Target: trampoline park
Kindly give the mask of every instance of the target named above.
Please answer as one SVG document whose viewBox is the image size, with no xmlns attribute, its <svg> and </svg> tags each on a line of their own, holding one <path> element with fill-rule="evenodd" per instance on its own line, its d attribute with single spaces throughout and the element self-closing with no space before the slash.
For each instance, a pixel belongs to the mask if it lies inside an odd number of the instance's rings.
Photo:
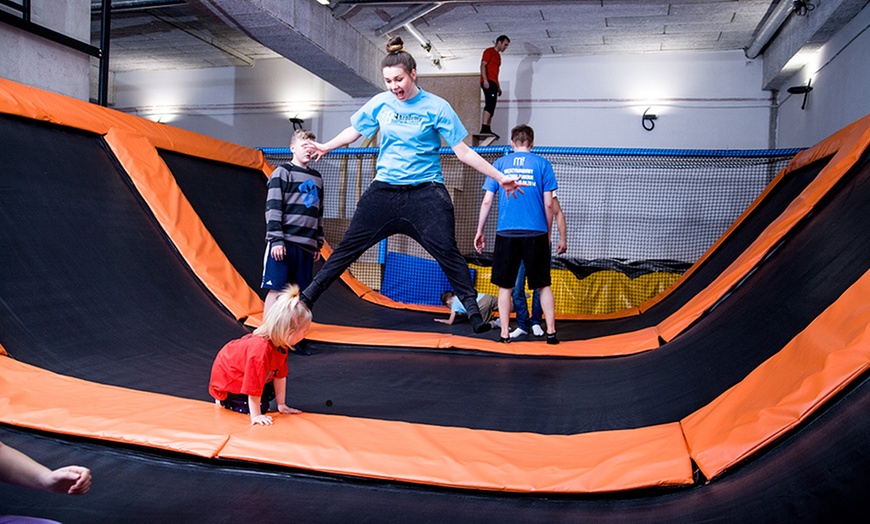
<svg viewBox="0 0 870 524">
<path fill-rule="evenodd" d="M 434 300 L 446 282 L 420 248 L 401 238 L 374 247 L 319 299 L 307 338 L 289 358 L 288 401 L 301 415 L 275 415 L 274 426 L 250 426 L 248 418 L 216 407 L 206 391 L 211 362 L 224 343 L 251 331 L 262 320 L 263 292 L 259 287 L 263 250 L 266 180 L 273 167 L 285 161 L 282 151 L 254 150 L 0 79 L 0 253 L 0 440 L 49 465 L 80 464 L 92 469 L 94 485 L 85 497 L 62 497 L 0 484 L 0 513 L 50 518 L 65 522 L 246 521 L 331 522 L 489 522 L 858 521 L 870 510 L 870 416 L 870 303 L 870 156 L 870 115 L 805 150 L 771 151 L 538 150 L 556 164 L 563 209 L 588 221 L 568 224 L 569 243 L 608 255 L 553 258 L 559 346 L 531 338 L 501 345 L 492 334 L 473 335 L 467 323 L 447 326 L 432 320 L 449 312 Z M 316 166 L 326 179 L 329 243 L 336 243 L 373 168 L 371 150 L 333 151 Z M 702 203 L 710 188 L 686 181 L 746 176 L 723 215 Z M 479 292 L 493 293 L 487 278 L 492 259 L 467 253 Z M 447 154 L 443 160 L 449 184 L 479 188 L 481 175 L 467 177 Z M 571 200 L 606 210 L 621 231 L 593 220 L 585 207 L 569 208 Z M 477 210 L 480 192 L 455 191 L 456 208 Z M 479 148 L 490 161 L 507 151 L 499 148 Z M 653 189 L 674 194 L 659 201 Z"/>
</svg>

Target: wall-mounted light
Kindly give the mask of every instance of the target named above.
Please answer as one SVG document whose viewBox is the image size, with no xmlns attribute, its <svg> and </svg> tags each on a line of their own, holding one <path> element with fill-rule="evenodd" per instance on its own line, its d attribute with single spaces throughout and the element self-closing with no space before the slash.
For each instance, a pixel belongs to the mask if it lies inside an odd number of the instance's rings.
<svg viewBox="0 0 870 524">
<path fill-rule="evenodd" d="M 329 6 L 331 2 L 331 0 L 317 0 L 318 3 L 325 6 Z"/>
<path fill-rule="evenodd" d="M 654 130 L 655 124 L 655 120 L 657 120 L 657 114 L 650 114 L 649 112 L 651 108 L 649 106 L 644 112 L 642 118 L 642 125 L 645 130 L 650 131 Z"/>
<path fill-rule="evenodd" d="M 292 117 L 288 119 L 293 125 L 293 129 L 295 133 L 296 130 L 301 130 L 303 129 L 302 125 L 304 122 L 304 120 L 297 117 Z"/>
<path fill-rule="evenodd" d="M 801 107 L 802 110 L 805 110 L 807 102 L 808 94 L 813 88 L 811 85 L 811 79 L 808 79 L 807 84 L 803 86 L 792 86 L 787 89 L 788 93 L 793 94 L 804 94 L 803 99 Z"/>
</svg>

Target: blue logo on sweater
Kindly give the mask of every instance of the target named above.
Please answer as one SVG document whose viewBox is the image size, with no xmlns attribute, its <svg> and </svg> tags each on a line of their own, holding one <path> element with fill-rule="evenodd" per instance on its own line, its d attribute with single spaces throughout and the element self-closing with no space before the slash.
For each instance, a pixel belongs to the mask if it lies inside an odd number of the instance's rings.
<svg viewBox="0 0 870 524">
<path fill-rule="evenodd" d="M 319 201 L 319 197 L 316 185 L 312 179 L 307 180 L 299 186 L 299 191 L 302 196 L 302 200 L 306 207 L 310 208 L 317 205 Z"/>
</svg>

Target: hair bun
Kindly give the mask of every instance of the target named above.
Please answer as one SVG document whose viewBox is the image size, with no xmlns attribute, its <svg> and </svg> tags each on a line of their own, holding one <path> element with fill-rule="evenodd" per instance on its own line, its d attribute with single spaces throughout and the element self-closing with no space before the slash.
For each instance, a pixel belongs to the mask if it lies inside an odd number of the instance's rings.
<svg viewBox="0 0 870 524">
<path fill-rule="evenodd" d="M 403 40 L 399 37 L 394 37 L 388 42 L 386 48 L 388 53 L 397 53 L 403 51 Z"/>
</svg>

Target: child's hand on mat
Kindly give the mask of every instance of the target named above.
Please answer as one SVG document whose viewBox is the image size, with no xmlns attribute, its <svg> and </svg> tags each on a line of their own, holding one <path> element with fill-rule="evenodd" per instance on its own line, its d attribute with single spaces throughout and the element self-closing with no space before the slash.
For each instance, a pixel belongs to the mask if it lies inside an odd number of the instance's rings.
<svg viewBox="0 0 870 524">
<path fill-rule="evenodd" d="M 252 425 L 273 425 L 273 420 L 271 416 L 260 414 L 262 415 L 251 416 Z"/>
<path fill-rule="evenodd" d="M 302 413 L 302 411 L 295 408 L 290 407 L 285 404 L 280 404 L 276 407 L 278 407 L 278 411 L 283 414 L 298 414 Z"/>
</svg>

